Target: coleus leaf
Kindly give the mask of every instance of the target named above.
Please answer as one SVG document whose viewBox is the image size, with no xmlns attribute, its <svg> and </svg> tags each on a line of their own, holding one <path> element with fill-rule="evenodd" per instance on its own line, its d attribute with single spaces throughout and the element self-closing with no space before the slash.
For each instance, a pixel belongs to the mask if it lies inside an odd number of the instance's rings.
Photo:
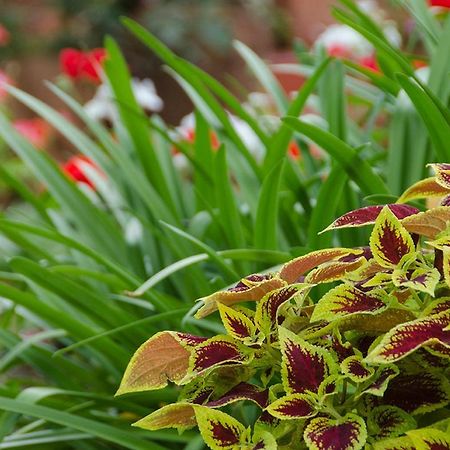
<svg viewBox="0 0 450 450">
<path fill-rule="evenodd" d="M 374 258 L 382 267 L 392 268 L 397 266 L 403 258 L 409 255 L 413 255 L 415 251 L 415 246 L 412 237 L 397 218 L 388 207 L 384 207 L 380 213 L 376 221 L 370 237 L 370 247 Z"/>
<path fill-rule="evenodd" d="M 258 302 L 255 317 L 255 321 L 259 328 L 267 334 L 277 325 L 278 312 L 280 307 L 287 302 L 294 299 L 301 302 L 311 289 L 312 285 L 299 283 L 280 288 L 269 293 L 264 296 L 263 299 Z"/>
<path fill-rule="evenodd" d="M 339 321 L 339 326 L 342 331 L 349 331 L 347 330 L 359 331 L 367 333 L 384 333 L 390 330 L 399 324 L 416 319 L 415 316 L 409 309 L 401 308 L 390 308 L 376 315 L 358 314 L 351 315 Z"/>
<path fill-rule="evenodd" d="M 249 448 L 251 450 L 277 450 L 278 446 L 275 438 L 270 432 L 262 430 L 258 430 L 253 437 L 252 444 Z"/>
<path fill-rule="evenodd" d="M 267 410 L 270 414 L 279 419 L 284 420 L 306 418 L 315 416 L 317 413 L 316 405 L 314 401 L 314 398 L 307 394 L 290 394 L 279 399 L 270 404 L 267 408 Z"/>
<path fill-rule="evenodd" d="M 395 286 L 400 287 L 405 287 L 413 289 L 417 291 L 424 292 L 433 296 L 434 296 L 435 289 L 440 280 L 440 272 L 435 268 L 423 267 L 419 267 L 414 269 L 403 269 L 403 268 L 394 270 L 392 274 L 392 281 Z"/>
<path fill-rule="evenodd" d="M 449 189 L 443 186 L 437 182 L 435 177 L 430 177 L 423 180 L 419 181 L 411 186 L 402 194 L 398 200 L 398 203 L 404 203 L 412 200 L 419 199 L 435 197 L 441 197 L 445 196 L 449 193 Z"/>
<path fill-rule="evenodd" d="M 281 278 L 270 275 L 263 275 L 255 274 L 242 279 L 236 286 L 225 291 L 221 291 L 211 294 L 210 296 L 199 299 L 199 301 L 203 301 L 203 305 L 196 314 L 195 317 L 199 319 L 204 317 L 216 311 L 219 303 L 225 304 L 227 307 L 237 303 L 247 301 L 259 301 L 265 294 L 286 284 Z"/>
<path fill-rule="evenodd" d="M 306 276 L 305 281 L 307 283 L 313 284 L 328 283 L 340 280 L 345 278 L 347 274 L 356 270 L 365 264 L 367 260 L 363 256 L 352 261 L 333 261 L 325 263 L 314 269 Z"/>
<path fill-rule="evenodd" d="M 373 291 L 365 292 L 360 290 L 353 286 L 346 284 L 342 284 L 328 291 L 318 302 L 311 317 L 311 321 L 316 321 L 325 320 L 329 322 L 348 316 L 356 314 L 378 314 L 387 309 L 389 297 L 383 291 Z"/>
<path fill-rule="evenodd" d="M 450 435 L 440 430 L 429 428 L 415 430 L 407 432 L 408 437 L 412 440 L 416 450 L 450 450 Z"/>
<path fill-rule="evenodd" d="M 337 366 L 330 354 L 326 349 L 313 345 L 302 339 L 287 329 L 280 327 L 279 332 L 280 348 L 282 355 L 281 372 L 284 389 L 288 394 L 299 393 L 303 393 L 306 391 L 317 392 L 322 382 L 332 373 L 336 372 Z"/>
<path fill-rule="evenodd" d="M 237 420 L 224 412 L 203 407 L 195 408 L 195 414 L 198 426 L 202 437 L 205 443 L 213 450 L 234 450 L 245 443 L 246 431 L 245 427 Z"/>
<path fill-rule="evenodd" d="M 443 251 L 442 269 L 444 275 L 444 279 L 448 287 L 449 286 L 450 288 L 450 247 L 444 247 L 442 251 Z"/>
<path fill-rule="evenodd" d="M 402 222 L 403 226 L 411 233 L 425 236 L 432 239 L 435 239 L 437 235 L 446 229 L 448 220 L 450 222 L 450 208 L 446 206 L 439 206 L 437 207 L 406 218 Z"/>
<path fill-rule="evenodd" d="M 435 343 L 440 343 L 450 347 L 450 331 L 445 331 L 445 329 L 450 323 L 450 309 L 441 313 L 401 324 L 397 326 L 385 335 L 381 341 L 370 353 L 366 358 L 369 363 L 384 364 L 396 361 L 406 356 L 422 346 Z"/>
<path fill-rule="evenodd" d="M 341 364 L 341 369 L 344 375 L 345 375 L 353 381 L 359 383 L 363 382 L 369 379 L 374 373 L 374 369 L 370 367 L 367 367 L 361 357 L 357 355 L 353 355 L 345 359 Z"/>
<path fill-rule="evenodd" d="M 324 249 L 311 252 L 306 255 L 296 258 L 282 266 L 281 270 L 279 271 L 278 276 L 289 284 L 299 281 L 300 277 L 304 275 L 312 269 L 326 262 L 338 259 L 350 255 L 359 255 L 363 253 L 363 250 L 359 249 L 343 248 L 331 248 L 327 249 Z"/>
<path fill-rule="evenodd" d="M 152 431 L 167 428 L 176 428 L 180 430 L 186 429 L 195 426 L 196 424 L 194 405 L 187 402 L 181 402 L 177 403 L 169 404 L 157 410 L 133 424 L 133 426 Z"/>
<path fill-rule="evenodd" d="M 337 357 L 339 364 L 347 358 L 354 355 L 353 347 L 351 343 L 347 341 L 343 342 L 341 333 L 337 327 L 331 337 L 331 347 L 335 353 Z"/>
<path fill-rule="evenodd" d="M 376 450 L 417 450 L 413 442 L 408 436 L 404 436 L 399 438 L 393 438 L 380 441 L 373 444 L 373 449 Z"/>
<path fill-rule="evenodd" d="M 206 371 L 225 365 L 246 364 L 251 360 L 253 354 L 248 348 L 240 344 L 231 337 L 224 335 L 217 335 L 207 340 L 195 348 L 192 352 L 189 359 L 189 369 L 187 373 L 188 378 L 198 375 Z"/>
<path fill-rule="evenodd" d="M 304 432 L 304 440 L 310 450 L 359 450 L 364 447 L 367 437 L 367 431 L 363 418 L 351 413 L 338 420 L 331 419 L 327 417 L 320 417 L 311 420 Z"/>
<path fill-rule="evenodd" d="M 234 338 L 248 343 L 256 337 L 257 330 L 253 320 L 241 311 L 229 307 L 224 304 L 220 303 L 218 306 L 222 322 L 228 334 Z"/>
<path fill-rule="evenodd" d="M 364 394 L 370 394 L 375 396 L 382 397 L 392 379 L 399 375 L 400 371 L 395 365 L 388 365 L 390 366 L 385 366 L 378 369 L 372 382 L 358 397 Z"/>
<path fill-rule="evenodd" d="M 375 440 L 379 440 L 396 437 L 401 435 L 417 426 L 415 419 L 399 407 L 382 405 L 374 408 L 369 413 L 367 424 L 370 434 Z"/>
<path fill-rule="evenodd" d="M 228 404 L 240 401 L 246 400 L 251 401 L 256 404 L 263 409 L 267 406 L 268 400 L 268 390 L 262 389 L 257 386 L 252 385 L 248 383 L 244 382 L 240 383 L 218 399 L 210 401 L 205 405 L 212 408 L 224 406 Z"/>
<path fill-rule="evenodd" d="M 450 168 L 448 164 L 428 164 L 428 166 L 433 168 L 435 171 L 436 181 L 442 186 L 450 190 Z"/>
<path fill-rule="evenodd" d="M 420 211 L 416 208 L 408 205 L 398 204 L 390 204 L 385 206 L 383 205 L 368 206 L 346 213 L 337 219 L 325 229 L 322 232 L 334 229 L 363 226 L 375 223 L 376 220 L 383 209 L 384 208 L 389 208 L 392 212 L 394 216 L 400 219 L 413 215 Z"/>
<path fill-rule="evenodd" d="M 139 347 L 131 359 L 128 365 L 116 395 L 121 395 L 127 393 L 159 389 L 165 387 L 171 381 L 177 384 L 181 384 L 188 371 L 190 354 L 194 345 L 199 344 L 207 339 L 195 336 L 171 331 L 164 331 L 156 334 Z"/>
<path fill-rule="evenodd" d="M 445 406 L 449 403 L 450 397 L 450 387 L 449 382 L 446 378 L 435 373 L 425 371 L 410 373 L 400 373 L 398 376 L 391 380 L 383 396 L 383 404 L 392 405 L 399 407 L 409 413 L 415 415 L 430 412 Z"/>
</svg>

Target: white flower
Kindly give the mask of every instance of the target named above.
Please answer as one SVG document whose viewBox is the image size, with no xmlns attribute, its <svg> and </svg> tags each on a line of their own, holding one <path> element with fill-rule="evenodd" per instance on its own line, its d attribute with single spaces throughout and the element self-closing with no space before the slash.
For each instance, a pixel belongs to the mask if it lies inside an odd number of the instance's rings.
<svg viewBox="0 0 450 450">
<path fill-rule="evenodd" d="M 153 81 L 147 78 L 142 80 L 134 78 L 132 80 L 132 88 L 135 96 L 138 103 L 144 110 L 152 112 L 158 112 L 162 110 L 164 105 L 162 99 L 158 95 Z"/>
<path fill-rule="evenodd" d="M 326 29 L 316 40 L 316 47 L 321 45 L 331 54 L 337 51 L 344 53 L 346 57 L 351 57 L 359 59 L 372 54 L 374 50 L 373 46 L 361 35 L 355 30 L 347 25 L 333 24 Z"/>
<path fill-rule="evenodd" d="M 108 84 L 103 84 L 98 88 L 94 97 L 83 106 L 86 112 L 93 120 L 108 122 L 112 124 L 118 119 L 118 113 L 113 94 Z M 162 110 L 163 106 L 163 102 L 157 93 L 153 82 L 149 79 L 140 80 L 134 77 L 131 82 L 132 89 L 136 99 L 141 108 L 148 112 L 158 112 Z"/>
<path fill-rule="evenodd" d="M 264 154 L 264 147 L 262 143 L 251 127 L 243 120 L 229 113 L 228 112 L 228 117 L 236 132 L 246 147 L 257 161 L 261 161 Z M 180 124 L 176 129 L 180 137 L 189 141 L 193 141 L 195 134 L 195 117 L 194 113 L 190 113 L 181 119 Z"/>
<path fill-rule="evenodd" d="M 396 26 L 395 22 L 391 21 L 385 21 L 383 25 L 383 32 L 387 40 L 395 47 L 400 47 L 402 43 L 402 37 Z"/>
<path fill-rule="evenodd" d="M 135 217 L 131 216 L 127 222 L 125 226 L 125 238 L 126 242 L 130 245 L 136 245 L 142 240 L 143 234 L 143 226 L 139 220 Z"/>
</svg>

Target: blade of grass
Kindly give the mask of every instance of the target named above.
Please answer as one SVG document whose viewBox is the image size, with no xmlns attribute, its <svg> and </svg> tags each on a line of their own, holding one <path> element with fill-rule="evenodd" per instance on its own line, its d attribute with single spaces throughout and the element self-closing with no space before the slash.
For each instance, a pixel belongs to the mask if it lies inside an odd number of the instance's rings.
<svg viewBox="0 0 450 450">
<path fill-rule="evenodd" d="M 304 134 L 315 142 L 340 164 L 348 174 L 350 179 L 354 181 L 366 195 L 377 193 L 388 193 L 388 190 L 382 179 L 376 174 L 367 162 L 362 160 L 353 148 L 341 140 L 330 133 L 319 128 L 301 121 L 298 118 L 288 117 L 283 119 L 284 122 L 296 131 Z"/>
<path fill-rule="evenodd" d="M 118 445 L 121 445 L 127 449 L 134 450 L 148 450 L 150 445 L 153 450 L 165 450 L 165 448 L 155 443 L 136 437 L 133 433 L 122 430 L 117 427 L 107 425 L 100 422 L 65 412 L 38 405 L 35 405 L 9 398 L 0 397 L 0 408 L 4 410 L 39 418 L 76 430 L 87 433 Z"/>
</svg>

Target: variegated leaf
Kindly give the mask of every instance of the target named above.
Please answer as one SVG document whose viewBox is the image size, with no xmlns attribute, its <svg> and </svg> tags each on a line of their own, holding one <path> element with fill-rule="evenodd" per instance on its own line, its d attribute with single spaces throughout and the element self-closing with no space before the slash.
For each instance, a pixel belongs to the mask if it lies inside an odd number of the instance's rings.
<svg viewBox="0 0 450 450">
<path fill-rule="evenodd" d="M 325 263 L 314 269 L 306 276 L 305 281 L 307 283 L 313 284 L 328 283 L 340 280 L 346 278 L 347 274 L 356 270 L 363 266 L 367 261 L 363 256 L 352 261 L 347 262 L 345 261 L 333 261 Z"/>
<path fill-rule="evenodd" d="M 370 411 L 367 422 L 370 434 L 374 439 L 379 440 L 397 437 L 405 433 L 405 432 L 415 428 L 417 424 L 414 418 L 403 410 L 397 407 L 384 405 L 376 407 Z"/>
<path fill-rule="evenodd" d="M 417 291 L 424 292 L 434 296 L 435 289 L 440 280 L 440 272 L 435 268 L 419 267 L 415 269 L 397 269 L 392 272 L 392 281 L 396 287 L 405 287 L 413 289 Z"/>
<path fill-rule="evenodd" d="M 342 384 L 344 377 L 340 374 L 336 373 L 329 376 L 323 381 L 319 387 L 317 395 L 322 403 L 325 398 L 334 395 L 338 394 Z"/>
<path fill-rule="evenodd" d="M 443 186 L 437 182 L 436 177 L 430 177 L 417 182 L 408 188 L 400 197 L 397 202 L 400 203 L 404 203 L 412 200 L 446 196 L 449 192 L 449 189 Z"/>
<path fill-rule="evenodd" d="M 441 199 L 440 206 L 444 206 L 449 207 L 450 205 L 450 195 L 445 196 L 442 200 Z"/>
<path fill-rule="evenodd" d="M 432 343 L 426 346 L 425 348 L 433 355 L 442 358 L 450 359 L 450 346 L 446 345 L 436 342 L 437 343 Z M 450 331 L 450 328 L 447 330 L 445 331 Z"/>
<path fill-rule="evenodd" d="M 444 376 L 431 372 L 421 371 L 423 372 L 405 373 L 401 373 L 396 377 L 391 380 L 383 396 L 383 404 L 392 405 L 399 407 L 409 413 L 415 415 L 430 412 L 448 405 L 450 398 L 450 387 L 449 382 Z"/>
<path fill-rule="evenodd" d="M 322 232 L 334 229 L 363 226 L 374 223 L 383 209 L 383 208 L 388 207 L 399 220 L 419 212 L 417 208 L 408 205 L 398 204 L 391 204 L 386 206 L 382 205 L 370 206 L 361 208 L 347 213 L 337 219 Z"/>
<path fill-rule="evenodd" d="M 359 450 L 364 447 L 367 437 L 366 426 L 362 418 L 354 414 L 348 414 L 340 420 L 334 420 L 327 417 L 320 417 L 311 420 L 304 432 L 304 439 L 307 445 L 310 450 Z"/>
<path fill-rule="evenodd" d="M 363 394 L 368 394 L 380 397 L 382 397 L 392 379 L 399 375 L 400 371 L 395 365 L 390 365 L 378 369 L 373 381 L 359 396 Z"/>
<path fill-rule="evenodd" d="M 366 360 L 371 363 L 384 364 L 396 361 L 406 356 L 422 346 L 435 343 L 441 343 L 450 347 L 450 331 L 445 331 L 445 329 L 450 323 L 450 311 L 445 311 L 441 313 L 401 324 L 397 326 L 384 336 L 380 343 L 371 351 Z"/>
<path fill-rule="evenodd" d="M 291 284 L 297 282 L 300 277 L 304 275 L 312 269 L 326 262 L 334 260 L 350 255 L 359 255 L 363 253 L 363 250 L 359 249 L 343 248 L 330 248 L 315 251 L 303 256 L 294 259 L 283 266 L 278 275 L 282 279 Z"/>
<path fill-rule="evenodd" d="M 388 207 L 384 207 L 380 213 L 376 221 L 370 237 L 370 245 L 374 258 L 381 266 L 389 268 L 397 266 L 403 258 L 409 255 L 413 255 L 415 251 L 415 246 L 412 237 L 397 218 Z"/>
<path fill-rule="evenodd" d="M 364 292 L 351 285 L 343 284 L 332 289 L 320 299 L 315 308 L 310 321 L 316 321 L 325 320 L 329 322 L 345 317 L 356 314 L 378 314 L 387 309 L 388 305 L 388 296 L 381 291 L 376 291 Z"/>
<path fill-rule="evenodd" d="M 273 290 L 281 287 L 286 284 L 282 279 L 268 275 L 252 275 L 243 279 L 235 286 L 225 291 L 220 291 L 198 300 L 203 302 L 203 305 L 196 314 L 195 317 L 199 319 L 209 315 L 218 309 L 218 304 L 221 303 L 229 306 L 246 301 L 259 301 L 264 295 Z"/>
<path fill-rule="evenodd" d="M 267 408 L 268 412 L 275 417 L 282 420 L 296 419 L 312 417 L 317 414 L 316 406 L 313 398 L 307 394 L 290 394 L 279 399 L 270 404 Z"/>
<path fill-rule="evenodd" d="M 411 439 L 415 446 L 415 450 L 450 450 L 450 435 L 440 430 L 429 428 L 415 430 L 407 432 L 408 437 Z"/>
<path fill-rule="evenodd" d="M 341 369 L 344 375 L 345 375 L 353 381 L 359 383 L 363 382 L 369 379 L 374 373 L 374 369 L 366 366 L 361 357 L 357 355 L 353 355 L 345 359 L 341 364 Z"/>
<path fill-rule="evenodd" d="M 205 338 L 169 331 L 164 331 L 156 334 L 139 347 L 131 359 L 125 372 L 120 386 L 116 395 L 119 395 L 132 392 L 160 389 L 168 385 L 168 381 L 180 384 L 188 372 L 189 361 L 192 345 L 205 341 Z"/>
<path fill-rule="evenodd" d="M 446 206 L 440 206 L 418 214 L 405 218 L 402 222 L 403 225 L 409 232 L 428 237 L 428 238 L 435 239 L 438 234 L 445 230 L 450 219 L 450 208 Z"/>
<path fill-rule="evenodd" d="M 344 341 L 341 334 L 340 329 L 336 327 L 331 336 L 331 347 L 337 357 L 338 362 L 341 363 L 345 359 L 349 357 L 354 355 L 353 345 L 348 341 Z"/>
<path fill-rule="evenodd" d="M 230 390 L 219 398 L 215 400 L 209 401 L 206 406 L 213 408 L 224 406 L 236 402 L 245 400 L 250 401 L 256 404 L 263 409 L 267 406 L 268 400 L 268 390 L 262 389 L 257 386 L 252 385 L 248 383 L 242 382 L 237 385 Z"/>
<path fill-rule="evenodd" d="M 283 383 L 285 390 L 288 394 L 297 393 L 303 393 L 306 391 L 317 392 L 321 384 L 326 377 L 337 370 L 337 365 L 333 360 L 330 354 L 323 348 L 315 346 L 300 338 L 290 331 L 280 327 L 279 332 L 280 347 L 282 355 L 281 373 Z"/>
<path fill-rule="evenodd" d="M 437 183 L 438 183 L 445 188 L 449 189 L 450 191 L 450 169 L 449 169 L 447 164 L 429 164 L 430 168 L 431 167 L 435 170 L 436 176 L 435 176 Z"/>
<path fill-rule="evenodd" d="M 442 297 L 440 298 L 435 300 L 426 307 L 423 311 L 421 315 L 424 317 L 441 313 L 445 311 L 450 310 L 450 297 Z"/>
<path fill-rule="evenodd" d="M 287 302 L 294 299 L 299 300 L 303 300 L 313 286 L 309 284 L 294 284 L 273 291 L 267 294 L 262 300 L 258 302 L 255 317 L 255 321 L 259 328 L 267 333 L 274 327 L 277 325 L 278 312 L 280 307 Z"/>
<path fill-rule="evenodd" d="M 417 450 L 412 440 L 408 436 L 398 438 L 388 439 L 377 442 L 373 444 L 373 450 Z"/>
<path fill-rule="evenodd" d="M 252 355 L 245 346 L 239 344 L 229 336 L 223 335 L 216 335 L 195 348 L 190 357 L 189 362 L 190 372 L 196 375 L 220 366 L 224 365 L 247 364 L 251 359 Z"/>
<path fill-rule="evenodd" d="M 379 273 L 388 272 L 388 269 L 379 265 L 375 260 L 376 259 L 371 258 L 359 268 L 349 274 L 348 278 L 353 281 L 362 283 L 372 278 Z"/>
<path fill-rule="evenodd" d="M 442 268 L 444 276 L 444 279 L 448 287 L 450 287 L 450 247 L 444 247 L 443 249 L 443 253 Z"/>
<path fill-rule="evenodd" d="M 194 409 L 199 429 L 204 442 L 213 450 L 235 450 L 240 447 L 240 444 L 244 444 L 246 431 L 245 427 L 237 420 L 226 413 L 204 407 Z"/>
<path fill-rule="evenodd" d="M 223 304 L 219 303 L 218 306 L 222 322 L 226 330 L 229 335 L 235 338 L 243 341 L 254 338 L 256 335 L 256 327 L 252 319 L 246 316 L 244 313 L 229 307 Z"/>
<path fill-rule="evenodd" d="M 275 438 L 270 432 L 261 430 L 257 432 L 253 437 L 252 444 L 248 449 L 255 450 L 277 450 L 278 446 Z"/>
<path fill-rule="evenodd" d="M 339 328 L 343 331 L 354 330 L 370 333 L 384 333 L 391 330 L 391 329 L 399 324 L 415 319 L 415 315 L 408 309 L 390 308 L 376 315 L 358 314 L 352 315 L 343 319 L 339 323 Z"/>
<path fill-rule="evenodd" d="M 132 425 L 134 426 L 152 431 L 166 428 L 176 428 L 181 430 L 195 426 L 196 424 L 194 405 L 186 402 L 180 402 L 167 405 L 157 410 Z"/>
</svg>

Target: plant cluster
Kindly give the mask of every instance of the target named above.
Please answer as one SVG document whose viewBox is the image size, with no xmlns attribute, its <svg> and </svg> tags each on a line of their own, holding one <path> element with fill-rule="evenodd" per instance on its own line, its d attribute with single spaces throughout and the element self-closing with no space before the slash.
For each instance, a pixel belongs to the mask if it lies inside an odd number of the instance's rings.
<svg viewBox="0 0 450 450">
<path fill-rule="evenodd" d="M 202 450 L 206 444 L 196 430 L 135 430 L 129 424 L 181 397 L 182 403 L 163 410 L 159 417 L 171 417 L 177 407 L 186 415 L 186 427 L 196 423 L 196 415 L 222 413 L 211 402 L 225 402 L 223 413 L 235 418 L 229 437 L 251 447 L 276 442 L 281 447 L 303 442 L 303 432 L 316 423 L 342 420 L 348 413 L 363 437 L 365 426 L 368 446 L 383 438 L 376 430 L 382 419 L 395 408 L 406 434 L 397 436 L 411 447 L 426 448 L 414 430 L 435 428 L 432 439 L 444 432 L 445 406 L 432 411 L 394 404 L 392 392 L 417 361 L 429 360 L 424 367 L 432 387 L 425 393 L 432 401 L 448 384 L 432 384 L 445 373 L 438 365 L 446 343 L 438 329 L 429 342 L 398 361 L 382 364 L 368 357 L 381 343 L 375 339 L 402 324 L 433 317 L 433 301 L 445 298 L 446 246 L 437 234 L 446 232 L 448 198 L 436 210 L 424 211 L 423 194 L 447 197 L 447 166 L 435 166 L 437 176 L 419 183 L 399 199 L 414 205 L 397 204 L 384 210 L 379 204 L 394 204 L 406 187 L 429 175 L 425 162 L 450 160 L 450 137 L 448 68 L 450 63 L 450 22 L 448 9 L 427 6 L 425 0 L 401 1 L 415 20 L 411 33 L 404 37 L 404 53 L 385 36 L 385 22 L 362 8 L 363 1 L 340 0 L 333 13 L 340 22 L 360 33 L 366 53 L 337 52 L 318 44 L 313 50 L 297 48 L 299 63 L 284 68 L 306 78 L 297 93 L 287 94 L 270 68 L 242 42 L 234 46 L 263 92 L 242 96 L 173 52 L 142 27 L 127 19 L 123 24 L 161 59 L 194 103 L 194 113 L 173 128 L 157 115 L 163 103 L 149 80 L 135 80 L 116 41 L 107 37 L 104 51 L 68 52 L 63 69 L 75 83 L 48 86 L 71 113 L 62 112 L 10 85 L 3 92 L 21 102 L 73 146 L 76 155 L 62 168 L 51 158 L 47 145 L 29 140 L 23 122 L 18 131 L 7 108 L 0 115 L 1 147 L 33 173 L 40 188 L 34 189 L 6 164 L 0 165 L 0 175 L 20 200 L 0 212 L 0 448 L 95 450 Z M 133 394 L 113 398 L 131 355 L 151 334 L 163 351 L 148 353 L 146 363 L 165 364 L 163 356 L 179 355 L 178 365 L 154 378 L 148 388 L 174 381 L 164 390 L 143 391 L 138 379 L 122 384 L 121 393 L 136 387 Z M 363 248 L 370 237 L 366 226 L 319 234 L 334 218 L 345 214 L 333 227 L 383 219 L 397 230 L 402 247 L 382 259 L 383 252 Z M 289 342 L 318 370 L 305 386 L 287 385 L 288 363 L 283 355 Z M 330 315 L 321 305 L 330 291 L 353 287 L 339 297 L 352 306 L 360 294 L 361 309 L 370 301 L 374 311 Z M 269 406 L 292 394 L 309 411 L 307 419 L 279 419 Z M 101 83 L 95 97 L 84 105 L 76 100 L 77 79 Z M 384 366 L 393 368 L 383 397 L 365 392 Z M 194 320 L 193 298 L 206 298 L 200 316 L 218 309 L 229 330 L 227 337 L 217 314 Z M 354 366 L 366 370 L 366 381 L 349 377 Z M 363 66 L 362 55 L 376 58 L 376 65 Z M 433 332 L 428 329 L 414 335 L 427 340 Z M 334 421 L 333 435 L 347 430 Z M 222 351 L 208 352 L 207 343 L 211 342 Z M 409 387 L 402 399 L 416 398 Z M 223 290 L 241 278 L 242 282 L 229 291 Z M 416 70 L 418 59 L 429 67 Z M 198 370 L 189 365 L 197 355 Z M 363 204 L 367 209 L 348 215 Z M 237 397 L 253 401 L 232 402 Z"/>
<path fill-rule="evenodd" d="M 250 275 L 228 290 L 215 293 L 203 299 L 197 317 L 202 318 L 218 310 L 226 333 L 208 338 L 174 331 L 160 331 L 141 346 L 131 360 L 117 394 L 159 389 L 171 382 L 182 387 L 177 402 L 166 405 L 140 420 L 134 425 L 151 430 L 172 427 L 185 430 L 197 425 L 205 442 L 213 449 L 339 449 L 358 450 L 369 444 L 376 450 L 425 449 L 445 449 L 450 447 L 450 384 L 448 380 L 450 368 L 450 235 L 447 225 L 450 213 L 446 196 L 440 206 L 421 212 L 415 207 L 400 203 L 367 207 L 347 213 L 335 221 L 328 230 L 373 224 L 369 246 L 360 248 L 329 248 L 312 252 L 286 263 L 276 272 Z M 450 192 L 450 164 L 434 164 L 437 175 L 417 183 L 401 195 L 400 202 L 445 195 Z M 314 302 L 315 290 L 331 283 L 331 287 Z M 253 407 L 240 407 L 241 402 L 252 403 Z"/>
</svg>

